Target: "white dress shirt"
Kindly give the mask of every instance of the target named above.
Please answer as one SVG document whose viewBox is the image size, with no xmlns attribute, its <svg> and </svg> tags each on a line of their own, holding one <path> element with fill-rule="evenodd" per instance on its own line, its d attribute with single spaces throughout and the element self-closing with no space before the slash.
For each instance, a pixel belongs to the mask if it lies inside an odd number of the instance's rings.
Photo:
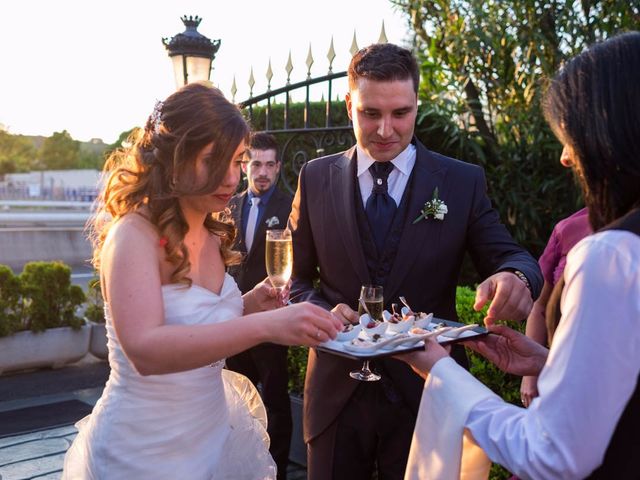
<svg viewBox="0 0 640 480">
<path fill-rule="evenodd" d="M 527 409 L 508 404 L 496 397 L 480 397 L 470 412 L 464 425 L 490 458 L 523 479 L 567 479 L 584 478 L 600 465 L 618 421 L 636 386 L 640 369 L 640 237 L 626 231 L 608 230 L 582 239 L 569 253 L 565 270 L 565 287 L 561 303 L 563 316 L 554 337 L 550 354 L 538 380 L 539 395 Z M 455 362 L 438 361 L 430 373 L 446 381 L 452 369 L 461 369 Z M 479 382 L 468 373 L 458 384 L 462 389 L 464 382 Z"/>
<path fill-rule="evenodd" d="M 397 206 L 399 206 L 410 175 L 415 164 L 416 158 L 416 149 L 413 144 L 409 144 L 400 154 L 391 161 L 395 167 L 390 173 L 387 181 L 389 194 L 394 200 Z M 368 155 L 357 145 L 357 176 L 363 203 L 366 208 L 366 202 L 372 192 L 373 186 L 373 177 L 369 171 L 369 167 L 376 161 Z"/>
</svg>

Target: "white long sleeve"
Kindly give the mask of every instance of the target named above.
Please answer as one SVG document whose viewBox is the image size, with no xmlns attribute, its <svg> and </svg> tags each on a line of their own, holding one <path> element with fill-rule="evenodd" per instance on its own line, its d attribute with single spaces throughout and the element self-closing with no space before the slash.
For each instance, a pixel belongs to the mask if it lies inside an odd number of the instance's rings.
<svg viewBox="0 0 640 480">
<path fill-rule="evenodd" d="M 626 231 L 606 231 L 585 238 L 570 252 L 565 273 L 565 288 L 561 305 L 563 316 L 555 336 L 548 360 L 539 378 L 538 387 L 540 395 L 527 410 L 506 403 L 494 397 L 478 402 L 471 411 L 465 424 L 476 441 L 493 461 L 501 464 L 521 478 L 549 479 L 584 478 L 602 463 L 606 449 L 619 419 L 635 388 L 640 370 L 640 237 Z"/>
</svg>

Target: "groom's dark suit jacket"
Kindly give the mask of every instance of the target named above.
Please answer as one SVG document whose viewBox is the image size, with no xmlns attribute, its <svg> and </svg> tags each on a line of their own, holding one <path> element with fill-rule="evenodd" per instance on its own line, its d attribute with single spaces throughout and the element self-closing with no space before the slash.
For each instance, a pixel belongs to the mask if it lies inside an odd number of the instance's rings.
<svg viewBox="0 0 640 480">
<path fill-rule="evenodd" d="M 428 150 L 416 139 L 416 163 L 408 185 L 408 207 L 397 253 L 384 287 L 385 306 L 398 302 L 398 296 L 404 295 L 414 310 L 434 313 L 435 317 L 456 320 L 455 295 L 459 272 L 465 251 L 469 252 L 479 273 L 485 278 L 498 271 L 511 268 L 522 271 L 528 278 L 537 297 L 542 285 L 542 277 L 536 261 L 514 241 L 500 221 L 487 196 L 484 172 L 480 167 L 443 156 Z M 345 152 L 317 159 L 306 164 L 301 171 L 289 223 L 293 233 L 294 257 L 294 277 L 292 297 L 306 291 L 305 299 L 330 308 L 342 302 L 356 309 L 360 286 L 371 282 L 356 216 L 356 201 L 363 202 L 357 194 L 355 167 L 356 151 L 354 147 Z M 311 349 L 304 393 L 304 438 L 308 443 L 332 424 L 360 382 L 349 378 L 349 371 L 360 368 L 360 362 Z M 382 367 L 396 389 L 416 415 L 424 382 L 404 362 L 385 358 Z M 426 201 L 431 199 L 436 186 L 440 197 L 448 207 L 448 212 L 442 221 L 431 218 L 414 223 Z M 319 275 L 319 290 L 313 290 L 313 282 Z"/>
</svg>

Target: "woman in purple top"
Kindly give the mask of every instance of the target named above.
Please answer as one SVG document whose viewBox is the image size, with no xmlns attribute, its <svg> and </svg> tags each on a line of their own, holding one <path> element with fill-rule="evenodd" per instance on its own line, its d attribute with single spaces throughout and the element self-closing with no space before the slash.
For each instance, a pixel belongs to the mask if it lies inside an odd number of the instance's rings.
<svg viewBox="0 0 640 480">
<path fill-rule="evenodd" d="M 545 319 L 546 306 L 554 286 L 563 275 L 567 254 L 581 239 L 592 233 L 587 208 L 584 208 L 557 223 L 539 260 L 539 264 L 543 274 L 544 280 L 543 288 L 527 319 L 526 328 L 526 335 L 543 345 L 547 346 L 547 331 Z M 537 383 L 537 376 L 524 376 L 521 385 L 521 400 L 524 406 L 528 406 L 534 398 L 538 396 Z"/>
</svg>

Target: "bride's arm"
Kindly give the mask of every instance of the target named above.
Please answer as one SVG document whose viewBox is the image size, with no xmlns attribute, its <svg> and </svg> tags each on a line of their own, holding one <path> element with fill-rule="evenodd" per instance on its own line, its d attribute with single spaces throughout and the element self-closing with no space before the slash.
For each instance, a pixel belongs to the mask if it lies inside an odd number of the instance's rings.
<svg viewBox="0 0 640 480">
<path fill-rule="evenodd" d="M 263 342 L 269 342 L 291 345 L 299 344 L 314 346 L 335 336 L 341 323 L 324 309 L 308 304 L 295 305 L 272 311 L 252 314 L 231 321 L 208 325 L 165 325 L 160 273 L 158 249 L 149 247 L 158 244 L 157 234 L 151 226 L 125 218 L 112 228 L 102 250 L 102 273 L 105 297 L 109 304 L 116 333 L 126 355 L 137 371 L 143 375 L 159 374 L 183 371 L 205 366 Z"/>
</svg>

